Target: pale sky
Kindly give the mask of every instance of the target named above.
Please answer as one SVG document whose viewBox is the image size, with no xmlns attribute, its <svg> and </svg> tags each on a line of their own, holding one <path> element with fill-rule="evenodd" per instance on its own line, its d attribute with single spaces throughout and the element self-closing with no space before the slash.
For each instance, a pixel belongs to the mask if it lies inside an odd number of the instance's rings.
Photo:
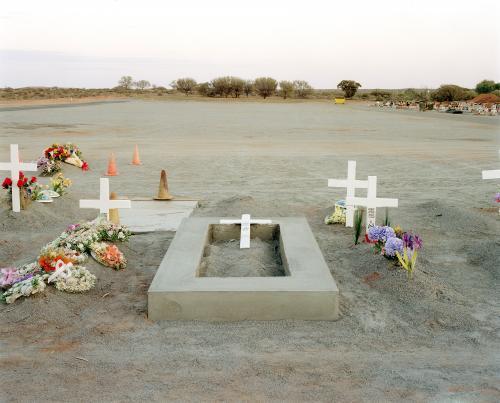
<svg viewBox="0 0 500 403">
<path fill-rule="evenodd" d="M 484 78 L 500 81 L 500 8 L 498 0 L 431 0 L 410 1 L 382 0 L 373 1 L 293 0 L 181 0 L 15 0 L 2 2 L 0 9 L 0 87 L 9 86 L 113 87 L 123 74 L 165 86 L 178 77 L 192 77 L 200 82 L 224 75 L 233 75 L 248 79 L 263 76 L 271 76 L 279 80 L 305 79 L 316 88 L 334 88 L 341 79 L 354 79 L 367 88 L 436 87 L 445 82 L 471 87 Z"/>
</svg>

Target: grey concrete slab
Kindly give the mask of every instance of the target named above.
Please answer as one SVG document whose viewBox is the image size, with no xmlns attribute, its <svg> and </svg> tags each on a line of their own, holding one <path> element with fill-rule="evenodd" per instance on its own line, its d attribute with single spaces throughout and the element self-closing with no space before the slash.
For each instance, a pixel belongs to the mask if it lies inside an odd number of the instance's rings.
<svg viewBox="0 0 500 403">
<path fill-rule="evenodd" d="M 164 201 L 144 200 L 136 201 L 132 200 L 132 205 L 131 209 L 124 209 L 120 210 L 120 222 L 129 227 L 132 232 L 137 233 L 141 233 L 157 231 L 176 231 L 184 218 L 189 217 L 197 206 L 199 202 L 190 200 L 178 200 Z"/>
<path fill-rule="evenodd" d="M 148 313 L 151 320 L 194 320 L 217 321 L 298 319 L 303 320 L 337 320 L 339 312 L 338 289 L 305 218 L 295 218 L 285 217 L 272 218 L 273 225 L 279 225 L 280 251 L 287 275 L 278 277 L 198 277 L 198 270 L 206 245 L 213 236 L 212 228 L 219 223 L 220 217 L 195 217 L 184 219 L 161 264 L 148 291 Z M 259 235 L 259 225 L 253 225 L 252 234 Z M 227 226 L 237 228 L 237 225 Z"/>
</svg>

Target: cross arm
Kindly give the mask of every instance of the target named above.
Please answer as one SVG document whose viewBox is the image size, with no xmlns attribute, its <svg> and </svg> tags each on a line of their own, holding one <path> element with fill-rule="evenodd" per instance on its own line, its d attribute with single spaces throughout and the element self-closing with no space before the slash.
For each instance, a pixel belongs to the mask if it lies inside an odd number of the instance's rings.
<svg viewBox="0 0 500 403">
<path fill-rule="evenodd" d="M 482 179 L 500 179 L 500 170 L 484 170 L 486 171 L 482 171 Z"/>
</svg>

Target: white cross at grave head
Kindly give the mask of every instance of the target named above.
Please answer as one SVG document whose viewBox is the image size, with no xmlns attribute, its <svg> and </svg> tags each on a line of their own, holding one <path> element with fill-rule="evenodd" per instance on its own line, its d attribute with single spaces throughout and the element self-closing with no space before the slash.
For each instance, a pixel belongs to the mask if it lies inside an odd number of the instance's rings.
<svg viewBox="0 0 500 403">
<path fill-rule="evenodd" d="M 398 199 L 381 198 L 377 198 L 377 176 L 368 176 L 368 189 L 366 198 L 352 197 L 348 197 L 350 203 L 354 205 L 365 206 L 367 211 L 366 222 L 366 231 L 370 227 L 376 225 L 376 207 L 398 207 Z"/>
<path fill-rule="evenodd" d="M 500 169 L 498 170 L 486 170 L 482 171 L 482 178 L 483 180 L 492 179 L 500 179 Z M 499 156 L 500 154 L 500 149 L 499 151 Z M 500 207 L 499 209 L 499 214 L 500 212 Z"/>
<path fill-rule="evenodd" d="M 107 219 L 109 220 L 109 209 L 131 208 L 131 204 L 130 200 L 110 200 L 109 183 L 109 178 L 100 178 L 100 198 L 97 200 L 80 200 L 80 208 L 88 208 L 99 209 L 101 214 L 106 214 Z"/>
<path fill-rule="evenodd" d="M 355 196 L 355 188 L 368 188 L 368 181 L 364 180 L 356 180 L 356 161 L 348 161 L 348 166 L 347 179 L 328 179 L 328 187 L 339 187 L 347 189 L 346 200 L 346 227 L 353 227 L 354 223 L 354 215 L 355 205 L 350 203 L 348 200 L 352 201 Z"/>
<path fill-rule="evenodd" d="M 220 224 L 241 224 L 240 243 L 240 249 L 250 248 L 250 236 L 251 224 L 272 224 L 272 220 L 258 219 L 254 219 L 252 220 L 250 214 L 243 214 L 241 220 L 235 219 L 221 219 Z"/>
<path fill-rule="evenodd" d="M 10 144 L 10 162 L 0 163 L 0 170 L 5 170 L 11 172 L 12 185 L 12 210 L 15 212 L 20 212 L 20 190 L 17 184 L 19 179 L 19 175 L 20 171 L 37 171 L 37 164 L 33 163 L 21 163 L 19 159 L 19 153 L 17 144 Z"/>
</svg>

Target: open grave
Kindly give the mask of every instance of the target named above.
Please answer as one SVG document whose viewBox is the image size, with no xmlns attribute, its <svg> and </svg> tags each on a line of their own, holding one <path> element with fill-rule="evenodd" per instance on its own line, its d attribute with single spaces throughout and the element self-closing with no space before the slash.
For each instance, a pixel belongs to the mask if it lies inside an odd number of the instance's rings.
<svg viewBox="0 0 500 403">
<path fill-rule="evenodd" d="M 162 262 L 148 291 L 148 313 L 151 320 L 203 320 L 207 321 L 230 320 L 269 320 L 290 319 L 313 320 L 336 320 L 338 316 L 338 289 L 305 218 L 280 217 L 271 219 L 272 223 L 251 224 L 251 247 L 239 247 L 241 226 L 237 224 L 221 224 L 221 219 L 214 217 L 184 218 Z"/>
</svg>

